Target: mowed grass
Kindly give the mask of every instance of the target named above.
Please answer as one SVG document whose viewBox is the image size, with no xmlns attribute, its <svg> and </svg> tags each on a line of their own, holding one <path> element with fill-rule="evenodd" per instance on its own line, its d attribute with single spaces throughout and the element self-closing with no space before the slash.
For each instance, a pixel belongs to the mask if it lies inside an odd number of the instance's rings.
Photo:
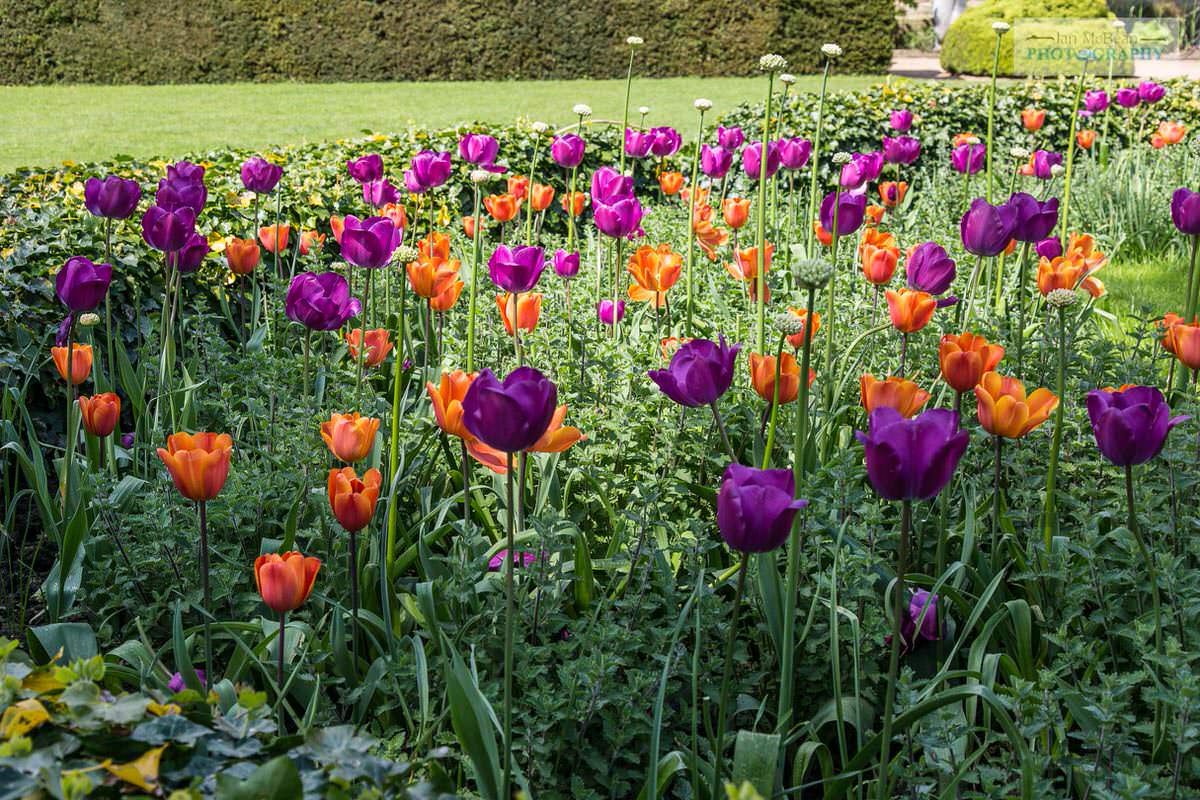
<svg viewBox="0 0 1200 800">
<path fill-rule="evenodd" d="M 440 129 L 471 121 L 510 123 L 521 117 L 558 125 L 574 122 L 571 106 L 582 102 L 592 106 L 595 120 L 620 120 L 625 88 L 623 80 L 577 80 L 567 81 L 300 84 L 296 83 L 152 86 L 82 86 L 0 87 L 0 173 L 20 167 L 45 167 L 67 160 L 90 161 L 125 153 L 136 157 L 167 156 L 222 147 L 263 148 L 403 129 L 409 125 Z M 645 105 L 652 109 L 646 124 L 673 125 L 687 131 L 695 122 L 692 100 L 701 96 L 713 101 L 713 115 L 725 113 L 744 101 L 759 101 L 765 90 L 764 78 L 706 78 L 634 79 L 630 109 Z M 836 76 L 829 81 L 831 90 L 859 89 L 884 79 L 880 76 Z M 818 90 L 820 76 L 801 76 L 795 90 Z"/>
</svg>

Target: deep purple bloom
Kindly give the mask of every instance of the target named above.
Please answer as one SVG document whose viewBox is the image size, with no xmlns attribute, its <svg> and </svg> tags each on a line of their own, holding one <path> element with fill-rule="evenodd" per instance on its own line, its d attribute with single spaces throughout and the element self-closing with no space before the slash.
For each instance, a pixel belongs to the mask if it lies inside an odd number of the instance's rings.
<svg viewBox="0 0 1200 800">
<path fill-rule="evenodd" d="M 488 266 L 489 277 L 495 285 L 507 292 L 514 293 L 523 293 L 531 291 L 536 285 L 545 267 L 544 253 L 542 248 L 534 246 L 514 246 L 498 245 L 489 259 Z"/>
<path fill-rule="evenodd" d="M 373 216 L 361 220 L 353 215 L 347 215 L 344 219 L 344 226 L 340 244 L 342 257 L 349 263 L 359 267 L 370 268 L 378 268 L 386 266 L 399 243 L 394 223 L 390 218 Z"/>
<path fill-rule="evenodd" d="M 1141 101 L 1137 88 L 1124 87 L 1116 91 L 1115 96 L 1116 102 L 1121 106 L 1127 109 L 1137 107 Z"/>
<path fill-rule="evenodd" d="M 954 170 L 960 173 L 975 174 L 983 168 L 986 154 L 986 148 L 982 143 L 972 144 L 963 143 L 954 148 L 951 155 L 951 164 Z"/>
<path fill-rule="evenodd" d="M 463 400 L 463 422 L 468 431 L 489 446 L 507 453 L 514 453 L 527 449 L 537 442 L 548 428 L 557 406 L 557 390 L 555 384 L 531 367 L 519 367 L 511 372 L 501 383 L 489 369 L 483 369 L 471 384 Z"/>
<path fill-rule="evenodd" d="M 580 269 L 580 254 L 577 252 L 568 252 L 562 249 L 557 249 L 552 258 L 552 265 L 555 273 L 564 280 L 568 280 L 576 277 Z"/>
<path fill-rule="evenodd" d="M 604 324 L 611 326 L 621 321 L 625 314 L 625 301 L 619 300 L 616 305 L 616 312 L 614 320 L 614 306 L 613 301 L 609 299 L 601 300 L 597 305 L 597 311 L 599 320 Z"/>
<path fill-rule="evenodd" d="M 1102 90 L 1090 90 L 1085 93 L 1084 100 L 1085 110 L 1092 114 L 1100 113 L 1107 109 L 1109 102 L 1109 97 L 1106 91 Z"/>
<path fill-rule="evenodd" d="M 920 640 L 935 641 L 940 639 L 940 625 L 938 617 L 938 608 L 939 596 L 922 589 L 916 589 L 911 594 L 906 612 L 901 618 L 901 652 L 909 652 Z M 889 634 L 885 639 L 890 644 L 891 638 Z"/>
<path fill-rule="evenodd" d="M 1043 150 L 1038 150 L 1033 153 L 1032 160 L 1032 170 L 1034 177 L 1043 180 L 1048 180 L 1054 176 L 1053 168 L 1056 166 L 1061 166 L 1063 162 L 1063 157 L 1061 154 Z"/>
<path fill-rule="evenodd" d="M 577 134 L 569 133 L 555 136 L 551 148 L 551 155 L 556 164 L 561 167 L 569 169 L 577 167 L 582 161 L 586 147 L 585 140 Z"/>
<path fill-rule="evenodd" d="M 723 178 L 728 172 L 733 162 L 733 152 L 720 146 L 711 147 L 705 143 L 701 148 L 700 167 L 702 172 L 707 176 L 714 179 Z"/>
<path fill-rule="evenodd" d="M 206 236 L 194 231 L 188 238 L 182 247 L 167 254 L 167 261 L 173 269 L 185 274 L 189 274 L 198 270 L 209 251 L 209 246 Z"/>
<path fill-rule="evenodd" d="M 242 163 L 240 172 L 242 181 L 246 189 L 257 194 L 267 194 L 274 190 L 282 175 L 282 167 L 266 160 L 258 155 Z"/>
<path fill-rule="evenodd" d="M 1059 203 L 1058 198 L 1051 198 L 1043 202 L 1028 193 L 1016 192 L 1011 195 L 1007 204 L 1016 210 L 1016 224 L 1013 235 L 1016 240 L 1029 243 L 1036 243 L 1048 237 L 1057 224 Z"/>
<path fill-rule="evenodd" d="M 649 132 L 652 136 L 651 153 L 661 158 L 670 156 L 677 152 L 681 144 L 680 134 L 673 128 L 668 126 L 653 127 Z"/>
<path fill-rule="evenodd" d="M 167 686 L 168 690 L 174 693 L 182 692 L 186 687 L 186 683 L 182 673 L 177 671 L 172 676 L 168 682 Z M 201 669 L 194 669 L 195 675 L 198 681 L 202 686 L 206 686 L 206 678 L 205 671 Z"/>
<path fill-rule="evenodd" d="M 135 436 L 132 432 L 122 434 L 120 441 L 123 448 L 127 450 L 133 447 L 135 440 Z"/>
<path fill-rule="evenodd" d="M 60 347 L 65 347 L 68 343 L 74 322 L 75 318 L 74 311 L 66 315 L 60 322 L 56 331 L 55 346 Z"/>
<path fill-rule="evenodd" d="M 728 390 L 733 378 L 735 361 L 740 345 L 728 346 L 722 335 L 718 344 L 706 339 L 695 339 L 684 344 L 674 353 L 667 369 L 649 371 L 648 375 L 670 399 L 683 406 L 698 407 L 712 404 Z"/>
<path fill-rule="evenodd" d="M 949 256 L 944 248 L 936 242 L 927 241 L 914 248 L 906 261 L 906 271 L 907 285 L 911 288 L 933 295 L 941 295 L 949 289 L 956 275 L 956 263 Z"/>
<path fill-rule="evenodd" d="M 295 276 L 290 283 L 285 300 L 285 313 L 288 318 L 312 330 L 327 331 L 337 329 L 361 312 L 361 303 L 357 298 L 351 297 L 348 282 L 340 274 L 333 272 L 318 273 L 304 272 Z"/>
<path fill-rule="evenodd" d="M 494 163 L 498 153 L 499 145 L 496 139 L 490 135 L 469 133 L 459 138 L 458 145 L 458 151 L 461 158 L 467 162 L 484 168 L 490 171 L 504 169 L 495 167 Z"/>
<path fill-rule="evenodd" d="M 1116 466 L 1132 466 L 1147 462 L 1160 452 L 1171 429 L 1191 418 L 1186 415 L 1172 417 L 1170 410 L 1160 390 L 1150 386 L 1134 386 L 1122 391 L 1093 390 L 1087 394 L 1087 407 L 1090 421 L 1097 445 L 1103 456 Z"/>
<path fill-rule="evenodd" d="M 347 170 L 351 177 L 360 184 L 378 180 L 383 177 L 383 163 L 380 154 L 369 154 L 356 159 L 347 161 Z"/>
<path fill-rule="evenodd" d="M 778 144 L 780 149 L 781 165 L 785 170 L 800 170 L 808 163 L 812 150 L 812 142 L 797 136 L 792 138 L 779 140 Z"/>
<path fill-rule="evenodd" d="M 113 219 L 124 219 L 129 217 L 137 207 L 142 194 L 141 188 L 137 181 L 124 179 L 114 175 L 109 175 L 102 180 L 94 177 L 86 180 L 84 193 L 86 206 L 89 212 L 95 216 Z"/>
<path fill-rule="evenodd" d="M 602 233 L 613 238 L 631 237 L 640 230 L 640 224 L 644 211 L 639 202 L 631 197 L 608 203 L 596 202 L 593 207 L 593 219 L 596 226 Z"/>
<path fill-rule="evenodd" d="M 745 174 L 752 180 L 759 180 L 761 173 L 761 159 L 762 145 L 761 140 L 749 143 L 742 153 L 742 164 Z M 774 176 L 781 164 L 781 149 L 777 141 L 770 141 L 767 148 L 766 175 L 767 179 Z"/>
<path fill-rule="evenodd" d="M 796 513 L 809 503 L 795 497 L 794 475 L 791 469 L 759 469 L 732 463 L 725 469 L 717 501 L 717 518 L 720 535 L 731 549 L 744 553 L 762 553 L 776 550 L 788 539 Z"/>
<path fill-rule="evenodd" d="M 1144 103 L 1153 104 L 1162 99 L 1165 95 L 1166 89 L 1161 85 L 1152 81 L 1142 81 L 1137 88 L 1138 97 Z"/>
<path fill-rule="evenodd" d="M 839 192 L 831 192 L 823 198 L 819 211 L 819 220 L 823 229 L 839 236 L 845 236 L 857 231 L 864 221 L 867 199 L 865 193 Z M 834 209 L 835 197 L 837 204 L 837 232 L 834 231 Z"/>
<path fill-rule="evenodd" d="M 1048 237 L 1037 242 L 1034 248 L 1039 258 L 1046 258 L 1052 260 L 1063 255 L 1063 250 L 1061 240 L 1057 237 Z"/>
<path fill-rule="evenodd" d="M 843 165 L 840 174 L 840 184 L 843 189 L 855 190 L 878 178 L 881 173 L 884 160 L 883 152 L 876 151 L 868 153 L 855 153 L 848 162 Z"/>
<path fill-rule="evenodd" d="M 167 178 L 173 180 L 179 180 L 195 182 L 203 182 L 206 170 L 204 166 L 188 161 L 181 161 L 167 167 Z"/>
<path fill-rule="evenodd" d="M 194 231 L 195 211 L 186 205 L 170 211 L 155 205 L 149 207 L 142 217 L 142 231 L 144 240 L 154 249 L 165 252 L 181 249 Z"/>
<path fill-rule="evenodd" d="M 889 137 L 885 136 L 882 141 L 882 149 L 884 160 L 888 163 L 910 165 L 919 157 L 921 148 L 920 141 L 914 137 L 908 136 Z"/>
<path fill-rule="evenodd" d="M 538 554 L 528 551 L 515 551 L 512 558 L 514 569 L 524 567 L 528 567 L 537 562 L 538 558 Z M 502 549 L 489 559 L 488 567 L 490 571 L 499 571 L 504 564 L 505 559 L 509 551 L 506 549 Z"/>
<path fill-rule="evenodd" d="M 381 208 L 389 204 L 398 202 L 400 198 L 399 191 L 385 178 L 361 184 L 364 202 L 376 208 Z"/>
<path fill-rule="evenodd" d="M 174 211 L 181 208 L 188 208 L 198 215 L 203 209 L 207 200 L 207 189 L 203 182 L 195 180 L 177 177 L 173 178 L 169 177 L 161 180 L 155 197 L 155 204 L 167 211 Z"/>
<path fill-rule="evenodd" d="M 742 145 L 745 140 L 744 133 L 740 127 L 727 127 L 718 126 L 717 133 L 717 140 L 719 145 L 723 148 L 730 151 L 735 151 Z"/>
<path fill-rule="evenodd" d="M 634 195 L 633 177 L 623 175 L 611 167 L 601 167 L 593 174 L 591 184 L 591 199 L 593 204 L 608 204 L 624 199 L 632 199 Z"/>
<path fill-rule="evenodd" d="M 969 442 L 969 433 L 959 427 L 957 413 L 939 408 L 927 410 L 908 420 L 895 408 L 879 407 L 869 414 L 868 432 L 855 431 L 855 435 L 864 447 L 868 479 L 877 493 L 885 499 L 896 500 L 929 499 L 936 496 L 950 480 Z"/>
<path fill-rule="evenodd" d="M 907 131 L 911 128 L 913 121 L 913 115 L 911 111 L 907 109 L 898 109 L 891 112 L 889 121 L 892 129 L 902 133 Z"/>
<path fill-rule="evenodd" d="M 1172 194 L 1171 205 L 1171 218 L 1176 228 L 1185 235 L 1200 236 L 1200 192 L 1194 192 L 1181 187 Z"/>
<path fill-rule="evenodd" d="M 441 186 L 448 180 L 452 167 L 450 153 L 424 150 L 416 154 L 411 160 L 409 169 L 404 172 L 405 184 L 411 193 L 420 194 Z"/>
<path fill-rule="evenodd" d="M 960 220 L 960 234 L 964 248 L 970 253 L 981 256 L 995 256 L 1006 249 L 1009 242 L 1013 240 L 1018 220 L 1016 208 L 1008 204 L 991 205 L 983 198 L 976 198 Z"/>
<path fill-rule="evenodd" d="M 625 154 L 633 158 L 642 158 L 650 154 L 654 141 L 654 134 L 649 131 L 642 131 L 626 127 L 624 139 Z"/>
<path fill-rule="evenodd" d="M 106 295 L 111 281 L 113 268 L 108 264 L 96 264 L 81 255 L 69 258 L 56 275 L 55 286 L 58 299 L 73 313 L 83 312 L 96 308 Z"/>
</svg>

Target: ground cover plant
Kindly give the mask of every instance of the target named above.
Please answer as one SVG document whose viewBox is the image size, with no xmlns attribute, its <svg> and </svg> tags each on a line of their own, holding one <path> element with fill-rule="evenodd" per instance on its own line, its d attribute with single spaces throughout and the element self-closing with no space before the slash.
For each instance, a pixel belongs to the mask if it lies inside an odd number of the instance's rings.
<svg viewBox="0 0 1200 800">
<path fill-rule="evenodd" d="M 1090 74 L 1065 82 L 945 90 L 884 86 L 860 96 L 794 95 L 784 58 L 763 56 L 758 97 L 722 119 L 699 97 L 689 127 L 655 126 L 629 104 L 614 127 L 577 104 L 572 122 L 411 132 L 258 153 L 219 151 L 148 163 L 125 160 L 11 174 L 3 180 L 3 532 L 0 781 L 14 796 L 497 797 L 1185 797 L 1197 793 L 1195 635 L 1200 596 L 1195 567 L 1200 200 L 1193 82 L 1123 84 Z M 824 46 L 824 69 L 837 68 L 839 47 Z M 632 82 L 641 40 L 627 42 Z"/>
</svg>

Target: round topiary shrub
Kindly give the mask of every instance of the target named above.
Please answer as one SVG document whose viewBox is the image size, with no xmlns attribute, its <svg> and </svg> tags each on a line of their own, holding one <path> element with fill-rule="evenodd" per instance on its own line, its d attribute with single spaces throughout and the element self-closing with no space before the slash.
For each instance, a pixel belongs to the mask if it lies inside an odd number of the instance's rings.
<svg viewBox="0 0 1200 800">
<path fill-rule="evenodd" d="M 950 27 L 943 41 L 940 56 L 941 66 L 949 72 L 979 75 L 991 75 L 995 38 L 992 23 L 999 21 L 1011 23 L 1020 18 L 1093 18 L 1109 16 L 1106 0 L 987 0 L 965 11 Z M 1002 75 L 1012 75 L 1014 58 L 1013 37 L 1009 32 L 1002 41 L 998 73 Z"/>
</svg>

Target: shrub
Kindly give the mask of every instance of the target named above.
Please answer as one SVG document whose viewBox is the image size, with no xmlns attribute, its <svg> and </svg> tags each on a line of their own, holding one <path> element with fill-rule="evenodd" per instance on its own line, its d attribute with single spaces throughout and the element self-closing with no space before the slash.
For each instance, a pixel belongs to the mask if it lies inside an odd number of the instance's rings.
<svg viewBox="0 0 1200 800">
<path fill-rule="evenodd" d="M 952 24 L 943 40 L 940 59 L 942 67 L 950 72 L 983 75 L 991 73 L 996 35 L 991 26 L 996 21 L 1012 22 L 1020 18 L 1085 18 L 1102 17 L 1108 14 L 1107 4 L 1102 0 L 986 0 L 977 6 L 967 10 Z M 1001 42 L 999 75 L 1014 75 L 1013 37 L 1010 32 Z"/>
</svg>

